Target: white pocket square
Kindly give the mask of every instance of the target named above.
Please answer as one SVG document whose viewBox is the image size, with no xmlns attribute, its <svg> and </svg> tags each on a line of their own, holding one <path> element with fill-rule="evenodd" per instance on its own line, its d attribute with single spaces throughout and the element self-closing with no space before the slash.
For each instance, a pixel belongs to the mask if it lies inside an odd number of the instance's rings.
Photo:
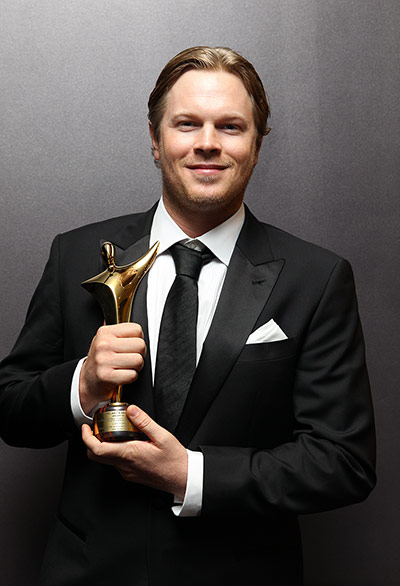
<svg viewBox="0 0 400 586">
<path fill-rule="evenodd" d="M 245 344 L 254 344 L 278 341 L 288 339 L 286 335 L 278 325 L 273 319 L 272 319 L 260 327 L 250 335 Z"/>
</svg>

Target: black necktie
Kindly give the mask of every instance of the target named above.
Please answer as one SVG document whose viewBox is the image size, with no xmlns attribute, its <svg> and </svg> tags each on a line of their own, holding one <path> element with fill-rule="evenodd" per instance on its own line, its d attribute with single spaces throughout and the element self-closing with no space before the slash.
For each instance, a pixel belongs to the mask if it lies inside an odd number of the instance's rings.
<svg viewBox="0 0 400 586">
<path fill-rule="evenodd" d="M 174 431 L 183 408 L 196 366 L 196 338 L 198 307 L 198 280 L 202 265 L 213 258 L 213 254 L 205 247 L 201 252 L 178 243 L 171 247 L 170 251 L 175 263 L 176 275 L 175 279 L 167 297 L 161 321 L 158 344 L 154 386 L 156 414 L 158 423 L 170 431 Z"/>
</svg>

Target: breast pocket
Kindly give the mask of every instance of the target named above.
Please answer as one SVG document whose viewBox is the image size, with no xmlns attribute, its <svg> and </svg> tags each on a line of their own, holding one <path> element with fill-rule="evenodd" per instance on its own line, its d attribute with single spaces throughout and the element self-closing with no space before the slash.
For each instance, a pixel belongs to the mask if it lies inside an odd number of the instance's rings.
<svg viewBox="0 0 400 586">
<path fill-rule="evenodd" d="M 273 342 L 254 344 L 246 344 L 238 358 L 238 363 L 247 362 L 271 361 L 289 358 L 296 356 L 298 343 L 297 337 L 293 337 L 288 339 Z"/>
</svg>

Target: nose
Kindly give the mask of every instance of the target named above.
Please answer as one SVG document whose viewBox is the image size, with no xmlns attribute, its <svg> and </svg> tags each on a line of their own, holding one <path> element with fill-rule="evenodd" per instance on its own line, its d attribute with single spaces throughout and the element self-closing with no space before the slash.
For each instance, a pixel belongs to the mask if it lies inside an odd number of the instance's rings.
<svg viewBox="0 0 400 586">
<path fill-rule="evenodd" d="M 214 155 L 220 152 L 222 147 L 221 146 L 216 128 L 211 124 L 204 124 L 198 131 L 196 138 L 196 141 L 193 147 L 196 152 L 204 154 L 210 154 Z"/>
</svg>

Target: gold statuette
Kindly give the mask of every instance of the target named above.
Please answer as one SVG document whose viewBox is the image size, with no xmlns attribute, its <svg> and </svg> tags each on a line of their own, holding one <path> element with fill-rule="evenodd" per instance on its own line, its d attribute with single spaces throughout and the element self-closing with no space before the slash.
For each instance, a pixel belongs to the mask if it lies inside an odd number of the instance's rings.
<svg viewBox="0 0 400 586">
<path fill-rule="evenodd" d="M 159 242 L 156 242 L 146 254 L 137 260 L 129 264 L 119 266 L 115 264 L 115 246 L 109 242 L 105 242 L 102 246 L 102 254 L 107 264 L 107 268 L 100 274 L 81 283 L 98 301 L 103 311 L 105 322 L 108 325 L 116 324 L 130 321 L 133 299 L 138 286 L 142 279 L 153 263 L 157 254 Z M 121 401 L 122 384 L 114 390 L 110 403 L 99 409 L 94 416 L 94 434 L 102 441 L 117 442 L 135 440 L 147 440 L 146 436 L 135 428 L 127 416 L 126 411 L 128 404 Z"/>
</svg>

